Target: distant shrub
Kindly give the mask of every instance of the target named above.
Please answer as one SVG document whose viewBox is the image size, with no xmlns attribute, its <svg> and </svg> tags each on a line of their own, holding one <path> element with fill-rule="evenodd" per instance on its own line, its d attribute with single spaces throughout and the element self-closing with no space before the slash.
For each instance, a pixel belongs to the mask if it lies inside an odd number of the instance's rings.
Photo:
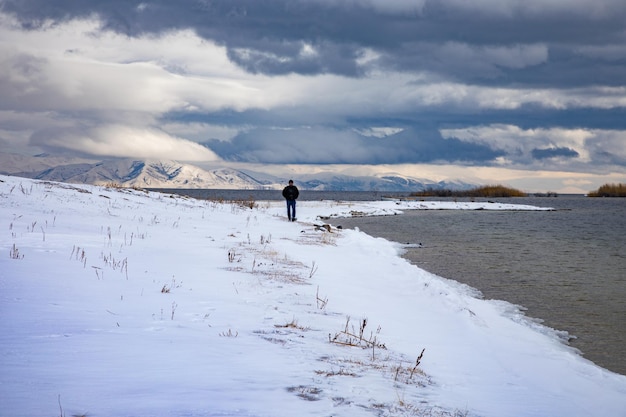
<svg viewBox="0 0 626 417">
<path fill-rule="evenodd" d="M 249 196 L 249 197 L 250 198 L 246 199 L 233 200 L 232 203 L 240 207 L 253 209 L 257 207 L 258 205 L 256 201 L 253 196 Z"/>
<path fill-rule="evenodd" d="M 121 184 L 113 181 L 111 181 L 104 184 L 104 188 L 121 189 L 124 187 Z"/>
<path fill-rule="evenodd" d="M 598 190 L 588 193 L 588 197 L 626 197 L 626 184 L 620 183 L 616 184 L 606 184 L 601 186 Z"/>
<path fill-rule="evenodd" d="M 527 196 L 527 194 L 519 190 L 513 188 L 507 187 L 500 185 L 488 185 L 469 190 L 469 196 L 474 197 L 523 197 Z"/>
<path fill-rule="evenodd" d="M 486 186 L 482 186 L 468 190 L 455 191 L 444 189 L 429 189 L 419 192 L 411 193 L 411 196 L 422 197 L 483 197 L 487 198 L 502 197 L 525 197 L 528 195 L 520 190 L 500 185 L 488 185 Z"/>
</svg>

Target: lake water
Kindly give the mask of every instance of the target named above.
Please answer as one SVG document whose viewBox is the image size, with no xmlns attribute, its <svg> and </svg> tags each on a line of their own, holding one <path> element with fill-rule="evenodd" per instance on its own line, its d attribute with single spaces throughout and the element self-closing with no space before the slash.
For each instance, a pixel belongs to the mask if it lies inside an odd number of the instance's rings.
<svg viewBox="0 0 626 417">
<path fill-rule="evenodd" d="M 555 329 L 567 331 L 572 338 L 570 344 L 580 350 L 584 356 L 601 366 L 626 375 L 626 198 L 589 198 L 581 196 L 561 196 L 553 198 L 542 197 L 495 199 L 507 203 L 554 207 L 557 211 L 470 211 L 450 210 L 424 211 L 410 210 L 399 216 L 369 217 L 332 220 L 333 224 L 348 228 L 357 227 L 368 234 L 403 243 L 422 243 L 422 248 L 408 248 L 405 257 L 419 267 L 437 275 L 465 283 L 480 290 L 486 299 L 505 300 L 525 308 L 527 316 L 542 320 L 544 324 Z M 280 191 L 206 190 L 167 190 L 200 198 L 281 200 Z M 317 200 L 372 201 L 394 193 L 362 192 L 306 192 L 301 192 L 301 200 Z"/>
</svg>

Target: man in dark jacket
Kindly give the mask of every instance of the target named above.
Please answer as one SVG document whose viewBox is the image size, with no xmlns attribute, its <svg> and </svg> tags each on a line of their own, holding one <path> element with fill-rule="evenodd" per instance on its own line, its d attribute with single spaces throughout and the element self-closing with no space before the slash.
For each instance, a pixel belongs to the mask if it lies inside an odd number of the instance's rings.
<svg viewBox="0 0 626 417">
<path fill-rule="evenodd" d="M 296 221 L 296 200 L 299 195 L 299 191 L 297 187 L 293 184 L 293 180 L 289 180 L 289 185 L 284 188 L 282 194 L 286 200 L 287 208 L 287 212 L 289 221 Z"/>
</svg>

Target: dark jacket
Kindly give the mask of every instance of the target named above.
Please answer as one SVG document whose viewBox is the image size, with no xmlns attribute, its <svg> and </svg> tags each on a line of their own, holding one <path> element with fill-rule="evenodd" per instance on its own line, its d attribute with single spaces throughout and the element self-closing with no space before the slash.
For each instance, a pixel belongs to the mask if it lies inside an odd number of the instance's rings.
<svg viewBox="0 0 626 417">
<path fill-rule="evenodd" d="M 285 199 L 290 200 L 295 200 L 297 199 L 299 195 L 299 191 L 297 187 L 293 185 L 286 186 L 283 190 L 282 194 Z"/>
</svg>

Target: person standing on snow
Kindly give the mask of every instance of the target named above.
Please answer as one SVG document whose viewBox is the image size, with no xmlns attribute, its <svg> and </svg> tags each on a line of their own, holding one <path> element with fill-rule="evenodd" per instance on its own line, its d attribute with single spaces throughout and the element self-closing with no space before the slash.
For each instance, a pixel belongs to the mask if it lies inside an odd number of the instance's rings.
<svg viewBox="0 0 626 417">
<path fill-rule="evenodd" d="M 299 195 L 299 191 L 297 187 L 293 184 L 293 180 L 289 180 L 289 185 L 284 188 L 282 194 L 286 200 L 287 208 L 287 212 L 289 221 L 296 221 L 296 200 Z"/>
</svg>

